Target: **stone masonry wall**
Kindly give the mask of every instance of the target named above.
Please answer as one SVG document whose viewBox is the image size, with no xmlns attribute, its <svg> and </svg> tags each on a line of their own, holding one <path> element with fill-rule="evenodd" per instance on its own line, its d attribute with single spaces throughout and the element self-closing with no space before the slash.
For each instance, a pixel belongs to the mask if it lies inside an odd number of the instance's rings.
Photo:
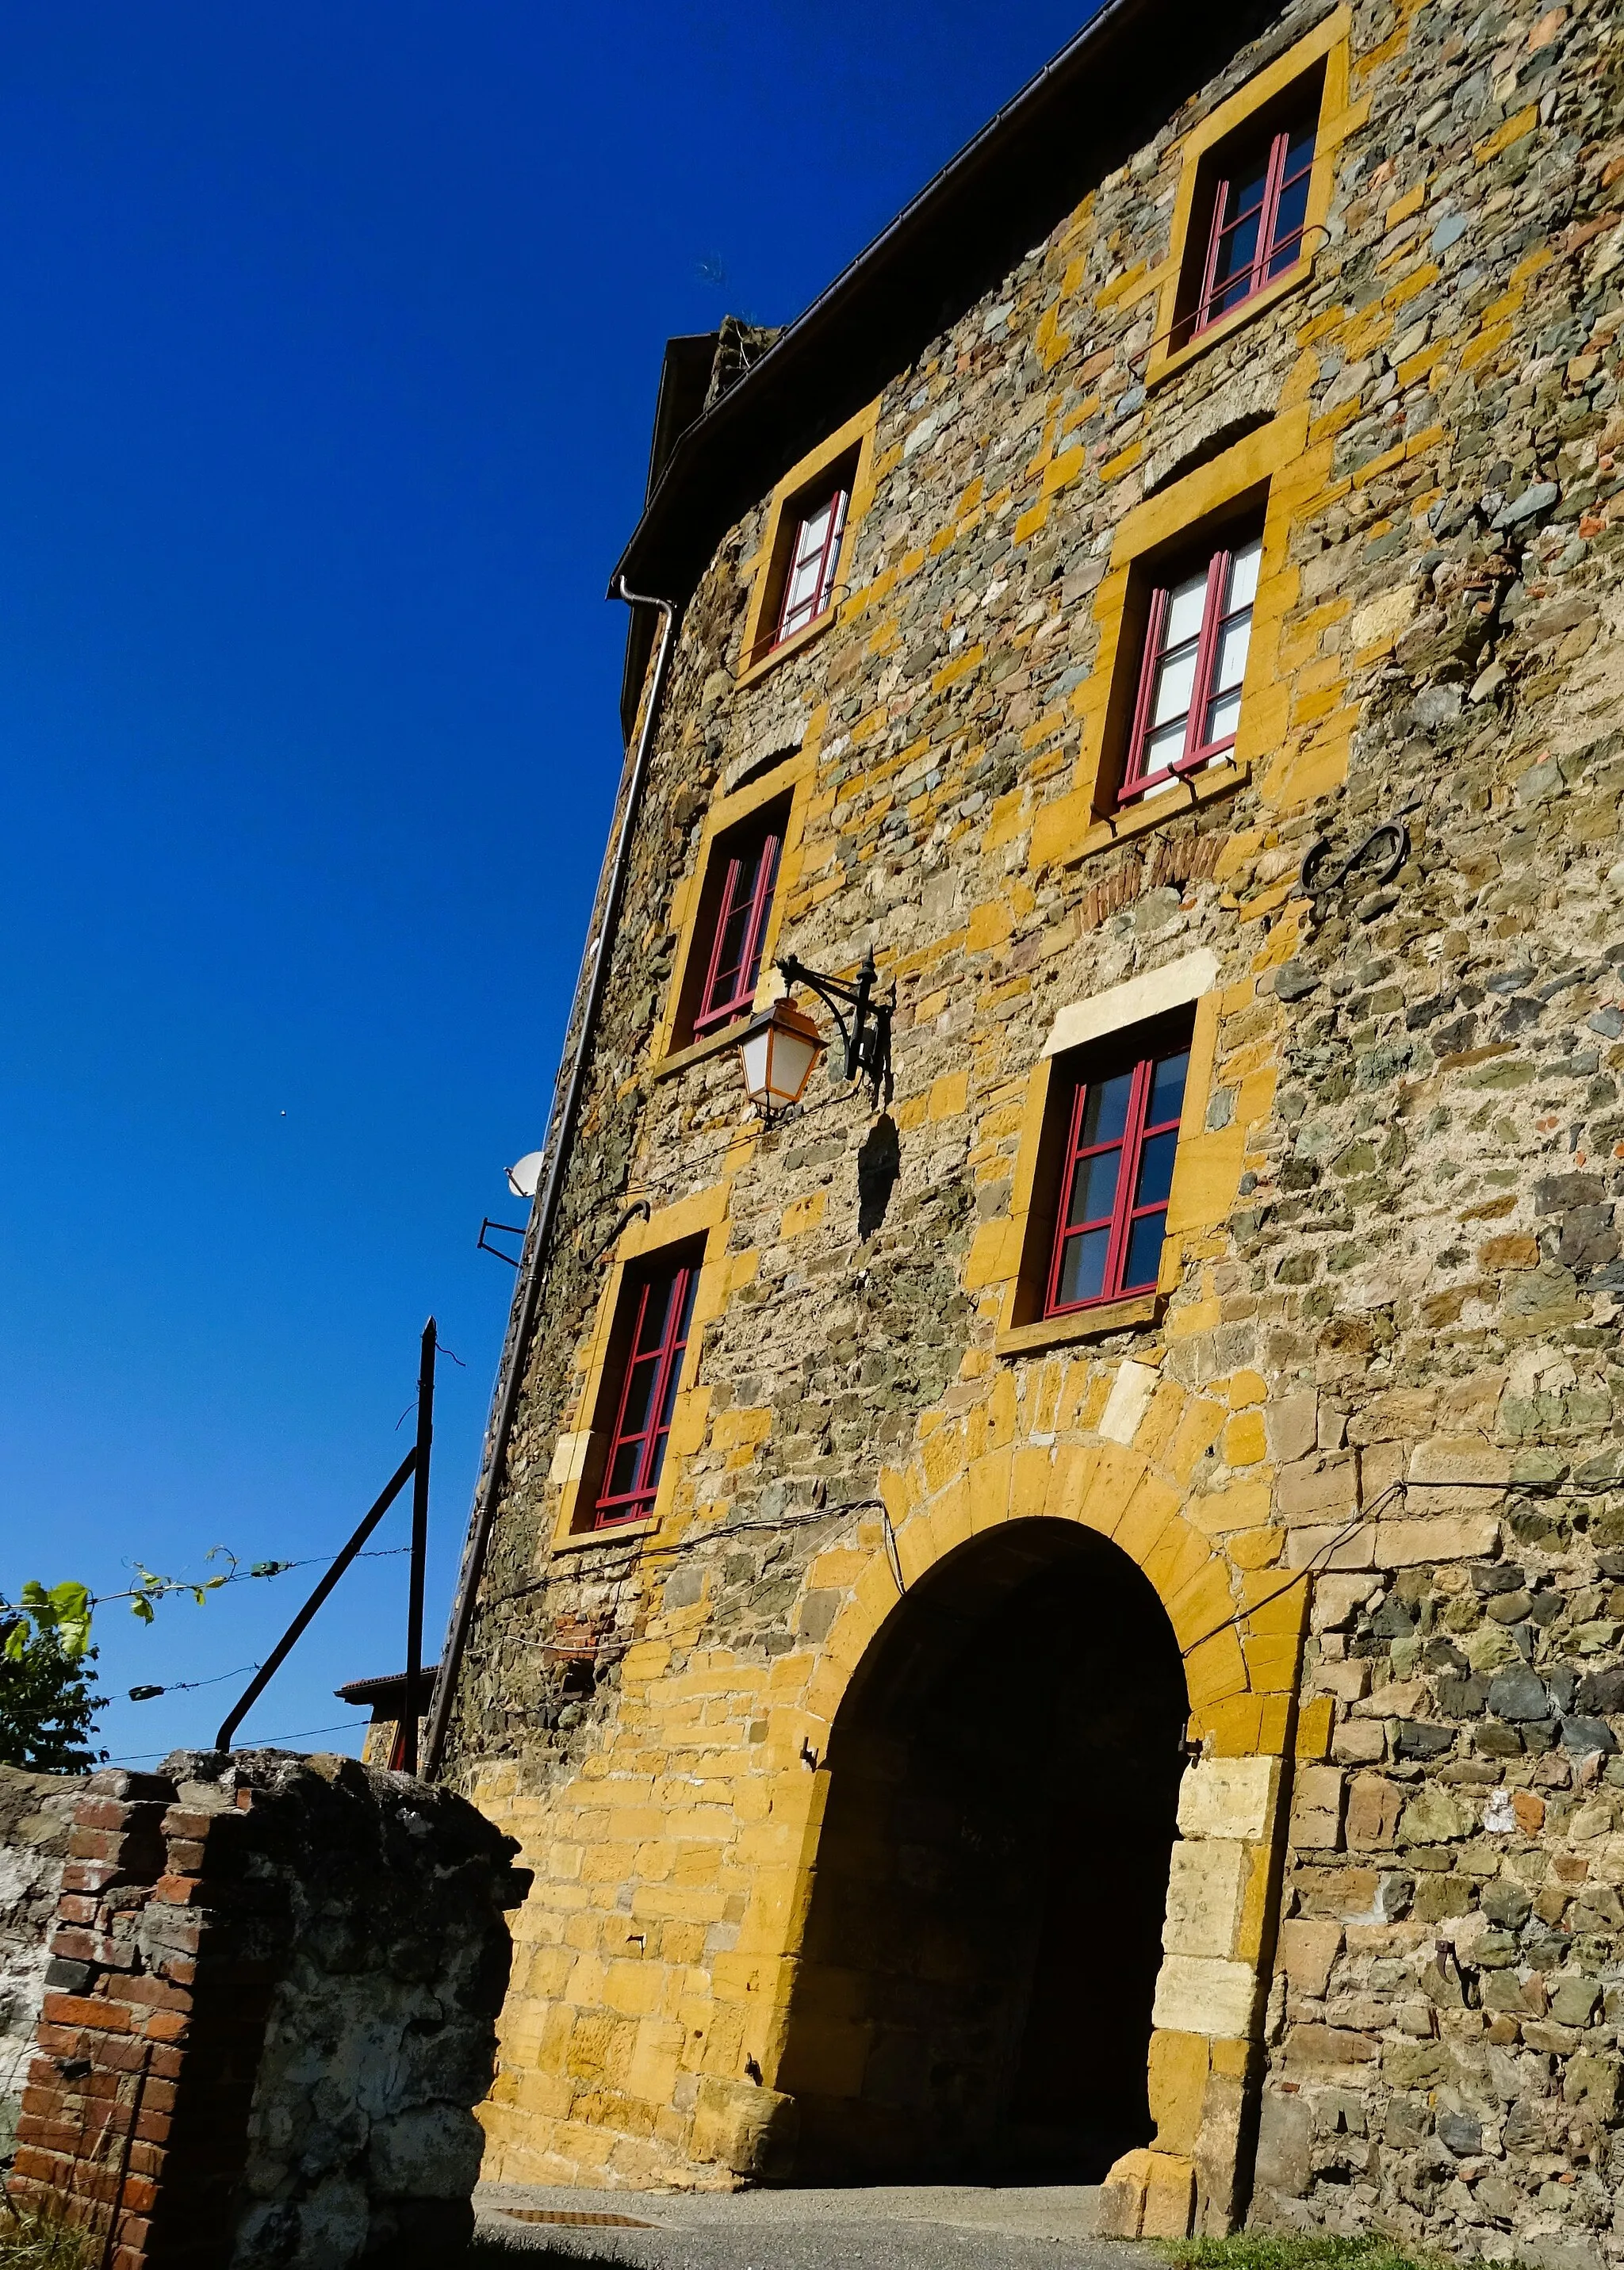
<svg viewBox="0 0 1624 2270">
<path fill-rule="evenodd" d="M 501 1910 L 523 1895 L 507 1839 L 452 1794 L 339 1757 L 175 1753 L 155 1775 L 105 1770 L 92 1776 L 77 1808 L 10 2192 L 23 2201 L 55 2197 L 107 2240 L 111 2270 L 184 2263 L 206 2270 L 285 2263 L 439 2262 L 471 2234 L 480 2134 L 469 2110 L 486 2088 L 510 1946 Z"/>
<path fill-rule="evenodd" d="M 0 1766 L 0 2161 L 11 2159 L 26 2073 L 43 1997 L 48 1960 L 48 1944 L 54 1922 L 73 1811 L 82 1784 L 78 1777 L 49 1776 Z"/>
<path fill-rule="evenodd" d="M 1450 2245 L 1624 2258 L 1617 2025 L 1624 2017 L 1624 1480 L 1616 1324 L 1624 1298 L 1624 921 L 1618 389 L 1624 315 L 1624 26 L 1605 7 L 1354 4 L 1325 231 L 1306 283 L 1148 386 L 1183 137 L 1327 11 L 1310 4 L 1248 23 L 1231 69 L 1174 107 L 1165 127 L 887 386 L 845 596 L 827 634 L 741 686 L 739 642 L 764 513 L 730 530 L 686 611 L 455 1732 L 455 1768 L 534 1866 L 487 2123 L 492 2172 L 525 2178 L 737 2182 L 771 2124 L 827 1780 L 827 1737 L 853 1673 L 906 1589 L 992 1524 L 1060 1517 L 1101 1528 L 1150 1574 L 1179 1636 L 1205 1758 L 1280 1762 L 1245 1829 L 1223 1826 L 1176 1875 L 1150 2068 L 1156 2141 L 1121 2187 L 1120 2228 L 1220 2227 L 1247 2209 L 1250 2123 L 1264 2118 L 1257 2214 L 1348 2227 L 1378 2221 Z M 1030 1082 L 1059 1009 L 1206 953 L 1212 1059 L 1181 1145 L 1158 1313 L 1098 1340 L 1012 1346 L 1002 1332 Z M 827 1087 L 768 1133 L 747 1116 L 730 1054 L 658 1069 L 649 1054 L 678 954 L 674 909 L 709 801 L 780 751 L 814 758 L 800 853 L 784 864 L 782 945 L 819 968 L 852 968 L 869 945 L 897 992 L 894 1102 L 881 1118 Z M 1116 835 L 1096 824 L 1093 779 L 1117 531 L 1134 508 L 1273 434 L 1271 528 L 1235 776 Z M 722 1288 L 671 1441 L 679 1479 L 657 1536 L 553 1543 L 558 1438 L 581 1427 L 605 1239 L 631 1197 L 719 1208 Z M 1408 828 L 1399 871 L 1302 887 L 1304 855 L 1328 842 L 1330 876 L 1382 821 Z M 861 2026 L 825 2012 L 830 2073 L 862 2074 Z"/>
</svg>

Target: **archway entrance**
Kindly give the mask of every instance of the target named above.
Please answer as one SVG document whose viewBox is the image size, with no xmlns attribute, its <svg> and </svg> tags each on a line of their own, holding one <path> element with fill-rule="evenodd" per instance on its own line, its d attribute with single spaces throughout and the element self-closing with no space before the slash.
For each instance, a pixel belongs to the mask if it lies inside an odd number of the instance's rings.
<svg viewBox="0 0 1624 2270">
<path fill-rule="evenodd" d="M 1150 2140 L 1146 2068 L 1189 1700 L 1177 1643 L 1152 1585 L 1127 1554 L 1093 1532 L 1066 1522 L 1034 1518 L 991 1531 L 951 1554 L 909 1592 L 873 1643 L 842 1703 L 828 1747 L 829 1794 L 777 2084 L 800 2108 L 796 2181 L 1098 2181 L 1120 2154 Z"/>
</svg>

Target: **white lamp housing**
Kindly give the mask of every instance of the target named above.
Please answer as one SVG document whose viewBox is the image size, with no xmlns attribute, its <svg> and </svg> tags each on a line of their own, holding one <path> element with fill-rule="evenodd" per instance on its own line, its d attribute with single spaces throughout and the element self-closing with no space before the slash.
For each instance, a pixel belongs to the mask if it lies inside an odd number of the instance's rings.
<svg viewBox="0 0 1624 2270">
<path fill-rule="evenodd" d="M 826 1047 L 812 1020 L 786 998 L 778 999 L 745 1026 L 738 1042 L 748 1098 L 768 1115 L 799 1101 L 813 1066 Z"/>
</svg>

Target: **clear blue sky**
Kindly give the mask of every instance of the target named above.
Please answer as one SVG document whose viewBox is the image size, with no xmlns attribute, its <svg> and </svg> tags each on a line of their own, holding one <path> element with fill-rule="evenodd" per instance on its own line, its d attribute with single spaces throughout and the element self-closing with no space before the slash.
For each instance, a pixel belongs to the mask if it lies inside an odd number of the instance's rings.
<svg viewBox="0 0 1624 2270">
<path fill-rule="evenodd" d="M 438 1644 L 466 1518 L 512 1272 L 473 1250 L 481 1214 L 518 1220 L 500 1169 L 539 1141 L 620 753 L 616 712 L 625 613 L 601 595 L 641 499 L 662 342 L 737 313 L 789 319 L 1090 12 L 1090 0 L 897 0 L 563 7 L 537 0 L 12 2 L 0 52 L 0 1586 L 71 1576 L 116 1591 L 129 1559 L 191 1571 L 217 1541 L 248 1559 L 330 1553 L 404 1451 L 420 1325 L 431 1309 L 466 1369 L 442 1364 L 428 1646 Z M 401 1663 L 405 1563 L 384 1558 L 352 1573 L 243 1731 L 306 1738 L 347 1717 L 332 1687 Z M 112 1608 L 99 1620 L 105 1687 L 206 1679 L 254 1662 L 298 1606 L 308 1571 L 166 1610 L 149 1631 Z M 101 1738 L 116 1758 L 207 1740 L 235 1688 L 226 1683 L 104 1713 Z"/>
</svg>

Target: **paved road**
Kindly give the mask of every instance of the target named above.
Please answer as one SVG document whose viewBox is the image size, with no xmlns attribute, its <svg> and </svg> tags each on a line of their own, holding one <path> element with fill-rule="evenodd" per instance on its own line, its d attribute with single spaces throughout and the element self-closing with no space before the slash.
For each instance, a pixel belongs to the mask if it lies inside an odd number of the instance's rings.
<svg viewBox="0 0 1624 2270">
<path fill-rule="evenodd" d="M 1098 2191 L 1079 2187 L 990 2188 L 943 2186 L 761 2192 L 721 2194 L 486 2186 L 478 2192 L 480 2262 L 535 2270 L 550 2262 L 616 2266 L 618 2270 L 1128 2270 L 1160 2260 L 1146 2248 L 1093 2238 Z"/>
</svg>

